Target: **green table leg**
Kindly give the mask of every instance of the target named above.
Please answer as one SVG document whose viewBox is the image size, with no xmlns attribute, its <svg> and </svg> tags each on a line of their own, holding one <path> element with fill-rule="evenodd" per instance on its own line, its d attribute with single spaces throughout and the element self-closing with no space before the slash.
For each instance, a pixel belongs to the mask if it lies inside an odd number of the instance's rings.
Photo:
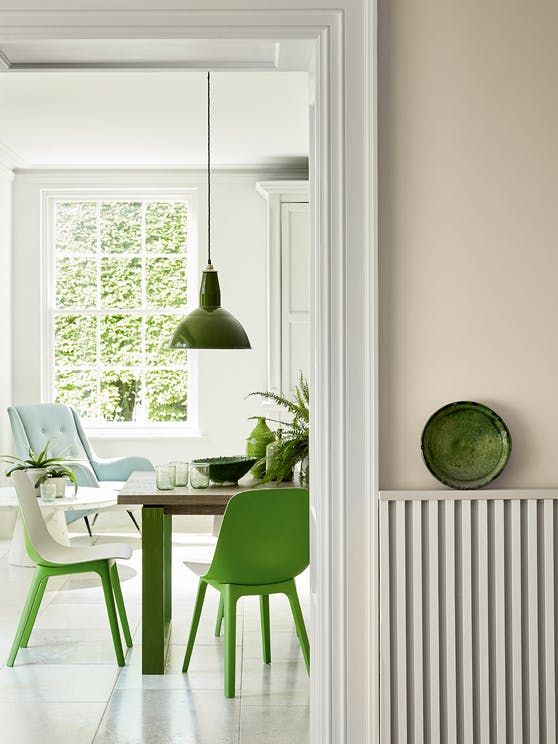
<svg viewBox="0 0 558 744">
<path fill-rule="evenodd" d="M 163 674 L 167 647 L 170 638 L 172 574 L 171 556 L 172 516 L 164 514 L 163 508 L 155 507 L 144 507 L 142 513 L 142 674 Z"/>
</svg>

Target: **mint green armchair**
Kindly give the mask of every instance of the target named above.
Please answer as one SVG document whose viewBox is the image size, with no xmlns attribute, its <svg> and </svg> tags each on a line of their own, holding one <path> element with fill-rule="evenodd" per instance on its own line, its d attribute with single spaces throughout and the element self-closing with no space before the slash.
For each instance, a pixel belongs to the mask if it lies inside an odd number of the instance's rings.
<svg viewBox="0 0 558 744">
<path fill-rule="evenodd" d="M 77 411 L 73 407 L 62 404 L 35 404 L 9 407 L 8 412 L 18 457 L 26 457 L 29 448 L 36 452 L 41 451 L 49 441 L 52 455 L 62 455 L 71 460 L 68 464 L 74 472 L 79 485 L 94 487 L 113 487 L 126 481 L 134 470 L 146 471 L 153 470 L 153 464 L 146 458 L 133 456 L 105 459 L 96 456 L 84 430 Z M 84 517 L 90 536 L 91 530 L 87 514 L 92 512 L 68 511 L 66 517 L 67 524 Z M 127 512 L 139 531 L 139 527 L 131 511 Z"/>
</svg>

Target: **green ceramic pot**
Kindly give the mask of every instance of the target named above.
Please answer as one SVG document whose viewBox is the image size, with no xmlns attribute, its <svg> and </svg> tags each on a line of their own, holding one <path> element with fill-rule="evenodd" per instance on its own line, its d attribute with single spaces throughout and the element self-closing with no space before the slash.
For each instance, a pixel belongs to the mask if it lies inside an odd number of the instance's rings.
<svg viewBox="0 0 558 744">
<path fill-rule="evenodd" d="M 275 439 L 274 433 L 267 425 L 265 417 L 257 417 L 257 424 L 247 439 L 246 454 L 250 457 L 255 457 L 258 461 L 266 456 L 266 451 L 267 445 Z M 251 470 L 252 474 L 257 478 L 262 478 L 265 474 L 265 463 L 257 463 Z"/>
</svg>

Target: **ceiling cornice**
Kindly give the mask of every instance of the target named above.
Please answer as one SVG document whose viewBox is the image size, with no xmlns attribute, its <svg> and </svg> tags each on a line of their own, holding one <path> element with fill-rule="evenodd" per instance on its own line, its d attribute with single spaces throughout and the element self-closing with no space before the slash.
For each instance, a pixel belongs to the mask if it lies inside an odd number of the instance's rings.
<svg viewBox="0 0 558 744">
<path fill-rule="evenodd" d="M 24 168 L 29 166 L 26 160 L 6 144 L 0 141 L 0 165 L 9 170 L 13 170 L 15 168 Z"/>
</svg>

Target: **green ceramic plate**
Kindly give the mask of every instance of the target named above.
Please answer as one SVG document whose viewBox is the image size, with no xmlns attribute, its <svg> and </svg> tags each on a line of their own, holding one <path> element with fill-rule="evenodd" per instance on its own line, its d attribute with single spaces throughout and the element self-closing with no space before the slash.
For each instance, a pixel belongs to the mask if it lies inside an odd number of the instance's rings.
<svg viewBox="0 0 558 744">
<path fill-rule="evenodd" d="M 427 422 L 422 433 L 421 444 L 423 457 L 427 467 L 435 478 L 452 488 L 463 489 L 474 489 L 482 487 L 494 480 L 505 468 L 511 452 L 511 437 L 504 422 L 494 411 L 479 403 L 467 401 L 460 401 L 446 405 L 434 413 Z"/>
</svg>

